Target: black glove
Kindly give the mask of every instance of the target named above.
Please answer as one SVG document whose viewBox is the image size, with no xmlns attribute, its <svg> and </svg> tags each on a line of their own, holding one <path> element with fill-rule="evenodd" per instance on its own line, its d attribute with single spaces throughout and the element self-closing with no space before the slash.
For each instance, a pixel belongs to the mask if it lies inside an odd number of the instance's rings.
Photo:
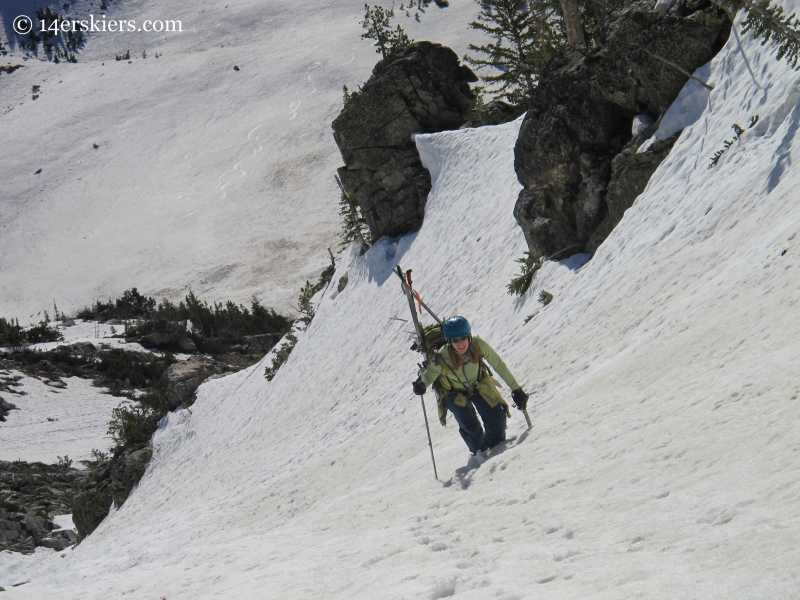
<svg viewBox="0 0 800 600">
<path fill-rule="evenodd" d="M 524 392 L 521 387 L 517 389 L 512 391 L 512 398 L 515 405 L 519 410 L 525 410 L 526 408 L 529 397 L 529 395 Z"/>
<path fill-rule="evenodd" d="M 421 378 L 418 378 L 412 385 L 414 393 L 417 395 L 422 395 L 425 393 L 426 387 Z"/>
</svg>

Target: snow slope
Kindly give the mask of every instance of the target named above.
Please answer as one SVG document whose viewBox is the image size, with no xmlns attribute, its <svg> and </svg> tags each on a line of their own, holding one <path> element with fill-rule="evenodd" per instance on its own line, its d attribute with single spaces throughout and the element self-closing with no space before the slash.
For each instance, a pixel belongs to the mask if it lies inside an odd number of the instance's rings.
<svg viewBox="0 0 800 600">
<path fill-rule="evenodd" d="M 18 460 L 55 463 L 58 456 L 69 456 L 74 462 L 91 459 L 92 448 L 107 452 L 113 443 L 107 432 L 113 408 L 129 402 L 124 398 L 111 396 L 106 389 L 94 386 L 92 381 L 75 377 L 63 379 L 66 388 L 54 387 L 42 380 L 14 371 L 0 371 L 0 375 L 7 377 L 21 377 L 15 390 L 21 394 L 3 393 L 4 399 L 16 405 L 18 410 L 11 411 L 6 422 L 0 423 L 0 460 Z M 64 337 L 63 341 L 32 344 L 31 349 L 46 351 L 65 344 L 92 343 L 98 348 L 109 349 L 113 348 L 145 353 L 151 352 L 137 343 L 126 343 L 124 339 L 113 336 L 116 330 L 112 324 L 78 320 L 72 325 L 64 328 L 60 322 L 54 322 Z M 187 355 L 178 355 L 179 360 Z"/>
<path fill-rule="evenodd" d="M 52 464 L 57 462 L 57 457 L 66 456 L 76 462 L 91 459 L 92 448 L 107 452 L 112 444 L 111 436 L 106 435 L 113 408 L 121 404 L 129 403 L 126 399 L 112 396 L 100 388 L 95 387 L 91 381 L 76 377 L 64 378 L 65 388 L 54 388 L 35 378 L 22 376 L 19 387 L 15 388 L 21 395 L 3 393 L 4 399 L 18 407 L 9 413 L 6 422 L 0 423 L 0 460 L 21 460 L 29 462 L 37 461 Z M 12 371 L 8 375 L 23 375 Z"/>
<path fill-rule="evenodd" d="M 206 300 L 231 299 L 248 303 L 254 293 L 267 305 L 286 312 L 306 279 L 314 279 L 328 262 L 327 247 L 338 245 L 338 191 L 332 175 L 341 162 L 329 125 L 341 108 L 343 83 L 354 89 L 366 80 L 377 58 L 370 41 L 360 39 L 363 1 L 334 0 L 299 6 L 287 0 L 195 0 L 108 0 L 107 21 L 180 20 L 183 33 L 91 32 L 76 64 L 26 60 L 9 41 L 12 20 L 19 14 L 34 14 L 40 0 L 4 0 L 0 5 L 0 41 L 13 50 L 0 63 L 26 65 L 12 74 L 0 73 L 0 200 L 0 315 L 24 319 L 56 304 L 69 313 L 99 298 L 115 297 L 132 286 L 157 297 L 181 298 L 190 289 Z M 397 19 L 414 39 L 432 39 L 452 46 L 461 57 L 478 34 L 466 28 L 478 9 L 473 0 L 455 0 L 448 9 L 431 6 L 418 22 L 404 14 Z M 76 0 L 63 15 L 101 19 L 100 2 Z M 114 60 L 130 49 L 131 61 Z M 32 100 L 33 85 L 40 85 L 39 98 Z"/>
<path fill-rule="evenodd" d="M 126 504 L 65 557 L 41 549 L 33 557 L 1 556 L 0 586 L 31 580 L 7 594 L 12 598 L 364 598 L 503 598 L 793 598 L 800 592 L 797 528 L 800 517 L 800 413 L 794 365 L 800 360 L 796 307 L 800 276 L 798 172 L 792 165 L 793 143 L 800 119 L 800 74 L 787 69 L 751 38 L 733 36 L 708 70 L 715 89 L 644 192 L 590 262 L 547 263 L 522 300 L 504 294 L 525 242 L 510 213 L 519 187 L 513 172 L 513 147 L 518 124 L 421 136 L 416 141 L 434 182 L 422 230 L 399 240 L 382 240 L 363 256 L 346 255 L 335 277 L 350 276 L 345 291 L 321 291 L 316 318 L 272 383 L 262 379 L 263 365 L 203 385 L 193 409 L 169 415 L 156 435 L 154 461 Z M 464 313 L 501 354 L 532 396 L 533 430 L 516 413 L 508 427 L 517 440 L 486 462 L 470 458 L 455 428 L 437 426 L 430 395 L 426 397 L 441 482 L 432 476 L 419 402 L 409 391 L 417 359 L 411 352 L 407 307 L 391 268 L 398 262 L 414 271 L 416 284 L 428 304 L 444 313 Z M 735 122 L 744 123 L 755 112 L 761 119 L 712 171 L 705 167 Z M 555 295 L 544 309 L 535 300 L 543 288 Z"/>
</svg>

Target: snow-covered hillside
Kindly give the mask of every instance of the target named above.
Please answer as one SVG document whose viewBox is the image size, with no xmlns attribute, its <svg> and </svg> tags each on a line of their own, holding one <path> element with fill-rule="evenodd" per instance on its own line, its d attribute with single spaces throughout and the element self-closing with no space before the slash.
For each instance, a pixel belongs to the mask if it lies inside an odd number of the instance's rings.
<svg viewBox="0 0 800 600">
<path fill-rule="evenodd" d="M 365 81 L 378 57 L 369 40 L 360 40 L 363 1 L 337 0 L 304 6 L 284 0 L 175 1 L 112 0 L 104 14 L 114 21 L 179 20 L 183 33 L 91 32 L 76 64 L 23 59 L 17 48 L 0 59 L 0 66 L 22 64 L 26 67 L 0 76 L 0 232 L 0 315 L 24 319 L 56 304 L 68 312 L 135 286 L 154 297 L 181 298 L 190 288 L 203 299 L 249 301 L 254 293 L 265 304 L 286 312 L 306 279 L 314 279 L 328 262 L 326 247 L 337 245 L 339 193 L 332 175 L 342 161 L 332 138 L 330 124 L 341 108 L 343 83 L 354 89 Z M 418 22 L 402 13 L 397 19 L 414 39 L 432 39 L 451 46 L 462 56 L 477 34 L 466 27 L 478 9 L 473 0 L 457 0 L 444 10 L 431 4 Z M 0 43 L 7 42 L 15 16 L 34 13 L 38 0 L 4 0 L 0 5 Z M 101 18 L 100 2 L 76 0 L 63 15 Z M 131 60 L 115 61 L 129 49 Z M 33 85 L 41 86 L 33 100 Z"/>
<path fill-rule="evenodd" d="M 800 326 L 796 317 L 800 270 L 798 175 L 791 156 L 800 118 L 800 78 L 752 39 L 733 36 L 705 73 L 716 86 L 640 198 L 590 262 L 547 263 L 523 300 L 504 294 L 526 244 L 510 213 L 519 188 L 512 166 L 517 124 L 420 136 L 416 141 L 434 182 L 421 232 L 396 240 L 383 239 L 362 257 L 346 254 L 333 281 L 348 273 L 346 290 L 319 292 L 317 317 L 273 382 L 263 380 L 263 364 L 202 386 L 192 410 L 171 413 L 156 436 L 154 460 L 128 501 L 79 546 L 60 555 L 40 548 L 33 557 L 2 555 L 0 585 L 31 581 L 6 593 L 12 598 L 257 598 L 261 599 L 488 598 L 793 598 L 800 592 L 797 528 L 800 515 L 800 386 L 794 368 L 800 358 Z M 517 441 L 485 462 L 470 458 L 454 426 L 437 426 L 430 396 L 426 397 L 441 482 L 433 479 L 419 402 L 410 392 L 418 358 L 409 351 L 408 307 L 391 270 L 396 263 L 414 269 L 415 283 L 432 309 L 468 315 L 475 329 L 498 349 L 532 397 L 533 430 L 516 413 L 508 428 Z M 706 164 L 737 122 L 744 125 L 754 113 L 761 118 L 711 171 Z M 535 300 L 543 288 L 555 295 L 544 309 Z"/>
<path fill-rule="evenodd" d="M 65 456 L 75 461 L 90 460 L 93 448 L 107 453 L 113 442 L 107 432 L 112 410 L 121 404 L 129 404 L 127 399 L 110 395 L 108 389 L 95 386 L 91 380 L 72 377 L 61 379 L 45 380 L 29 376 L 17 371 L 4 371 L 0 368 L 0 377 L 17 380 L 13 394 L 4 393 L 5 400 L 14 404 L 19 412 L 14 411 L 0 427 L 0 460 L 55 463 L 58 457 Z M 96 343 L 108 349 L 114 348 L 137 352 L 150 352 L 137 343 L 126 343 L 124 339 L 116 337 L 114 325 L 77 320 L 75 324 L 61 329 L 64 337 L 63 341 L 32 344 L 31 349 L 43 351 L 52 350 L 62 344 Z"/>
</svg>

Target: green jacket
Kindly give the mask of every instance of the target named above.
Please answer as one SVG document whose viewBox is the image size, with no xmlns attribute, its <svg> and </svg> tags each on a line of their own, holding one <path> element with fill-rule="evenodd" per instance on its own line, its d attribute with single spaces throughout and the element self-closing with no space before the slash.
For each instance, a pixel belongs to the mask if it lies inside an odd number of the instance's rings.
<svg viewBox="0 0 800 600">
<path fill-rule="evenodd" d="M 458 392 L 478 391 L 491 407 L 502 404 L 510 418 L 510 411 L 507 403 L 498 390 L 493 379 L 486 371 L 484 366 L 469 361 L 469 359 L 456 371 L 449 362 L 449 344 L 445 344 L 434 354 L 434 358 L 420 376 L 426 387 L 435 382 L 434 388 L 437 396 L 440 422 L 445 426 L 447 409 L 443 402 L 443 396 L 453 392 L 457 393 L 455 403 L 459 406 L 466 406 L 467 395 Z M 519 385 L 504 362 L 488 343 L 474 335 L 472 343 L 477 345 L 480 351 L 481 359 L 486 361 L 512 390 L 519 389 Z"/>
</svg>

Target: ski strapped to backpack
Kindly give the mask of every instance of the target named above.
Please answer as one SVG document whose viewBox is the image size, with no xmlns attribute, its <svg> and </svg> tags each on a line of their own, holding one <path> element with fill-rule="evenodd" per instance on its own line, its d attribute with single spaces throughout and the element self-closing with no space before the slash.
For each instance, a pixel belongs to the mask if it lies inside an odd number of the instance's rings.
<svg viewBox="0 0 800 600">
<path fill-rule="evenodd" d="M 445 361 L 438 361 L 438 349 L 446 344 L 443 332 L 443 322 L 422 300 L 419 293 L 412 288 L 411 269 L 404 272 L 398 264 L 394 272 L 400 278 L 404 292 L 409 298 L 409 303 L 414 323 L 417 340 L 411 350 L 423 352 L 426 361 L 432 361 L 443 369 L 443 373 L 434 381 L 432 385 L 437 401 L 440 423 L 446 427 L 446 411 L 442 398 L 453 391 L 446 374 L 453 371 Z M 479 362 L 479 372 L 476 384 L 483 381 L 487 375 L 492 387 L 501 387 L 500 383 L 495 380 L 494 375 L 481 355 Z M 421 315 L 423 307 L 436 322 L 421 327 L 414 305 L 414 299 Z M 529 429 L 533 427 L 526 407 L 522 411 Z M 426 367 L 424 361 L 421 367 Z"/>
<path fill-rule="evenodd" d="M 411 312 L 415 330 L 419 350 L 427 356 L 428 353 L 426 348 L 424 335 L 417 316 L 414 305 L 414 292 L 411 283 L 411 270 L 408 271 L 405 278 L 401 268 L 398 264 L 395 271 L 400 278 L 403 291 L 407 298 Z M 438 475 L 436 467 L 426 410 L 424 400 L 424 395 L 420 395 L 423 413 L 435 477 L 438 481 Z M 421 298 L 416 294 L 420 307 L 422 306 Z"/>
</svg>

